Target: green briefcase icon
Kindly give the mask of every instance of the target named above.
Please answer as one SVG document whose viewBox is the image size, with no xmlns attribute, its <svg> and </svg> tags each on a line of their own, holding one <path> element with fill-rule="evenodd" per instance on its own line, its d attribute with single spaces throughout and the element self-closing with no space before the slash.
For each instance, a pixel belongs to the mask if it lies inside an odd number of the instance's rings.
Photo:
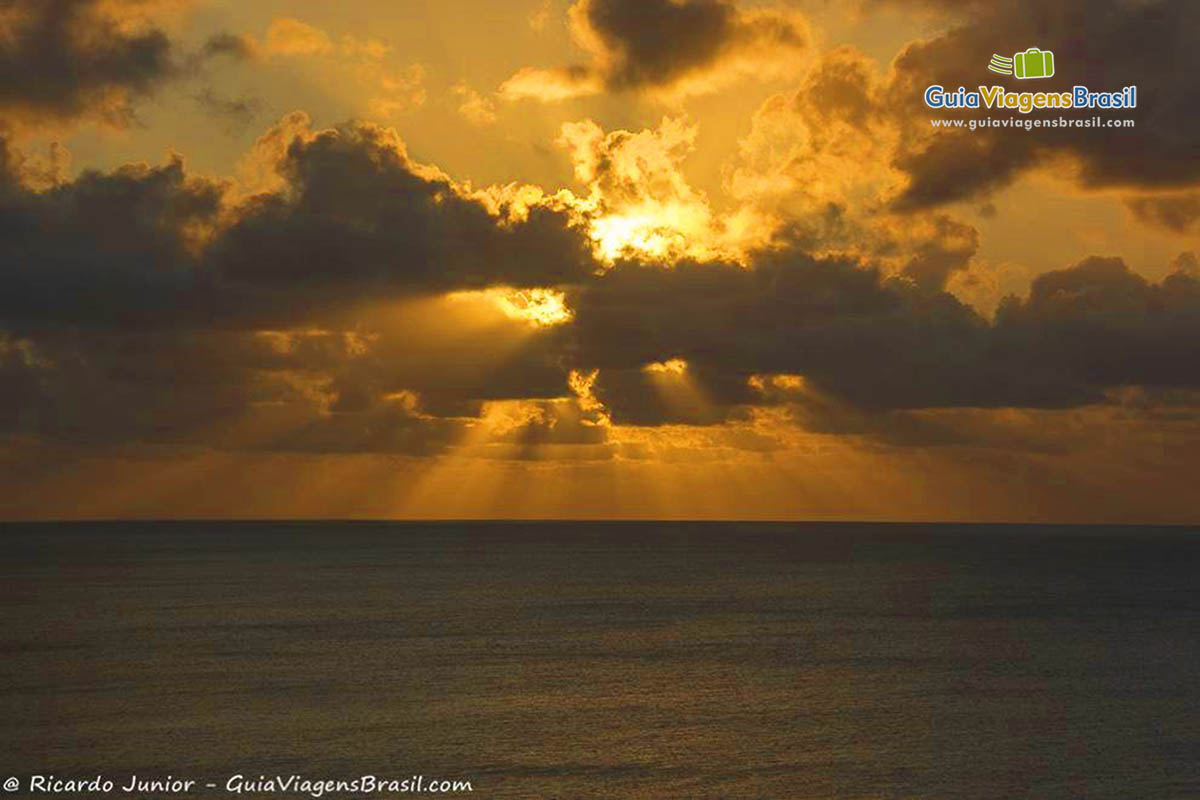
<svg viewBox="0 0 1200 800">
<path fill-rule="evenodd" d="M 1023 53 L 1019 52 L 1014 55 L 1014 74 L 1017 79 L 1047 78 L 1054 75 L 1054 56 L 1052 51 L 1044 51 L 1032 46 Z"/>
</svg>

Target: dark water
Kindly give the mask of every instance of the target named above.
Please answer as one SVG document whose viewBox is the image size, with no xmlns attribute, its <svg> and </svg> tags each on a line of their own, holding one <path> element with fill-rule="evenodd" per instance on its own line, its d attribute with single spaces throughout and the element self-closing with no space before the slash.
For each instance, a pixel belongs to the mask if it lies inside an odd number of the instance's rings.
<svg viewBox="0 0 1200 800">
<path fill-rule="evenodd" d="M 894 798 L 971 800 L 1029 798 L 1156 800 L 1200 797 L 1200 599 L 1196 590 L 1200 532 L 1193 530 L 949 526 L 658 524 L 149 524 L 0 526 L 0 719 L 0 776 L 183 775 L 220 784 L 233 773 L 341 778 L 367 773 L 469 778 L 477 798 Z M 234 797 L 202 788 L 188 797 Z"/>
</svg>

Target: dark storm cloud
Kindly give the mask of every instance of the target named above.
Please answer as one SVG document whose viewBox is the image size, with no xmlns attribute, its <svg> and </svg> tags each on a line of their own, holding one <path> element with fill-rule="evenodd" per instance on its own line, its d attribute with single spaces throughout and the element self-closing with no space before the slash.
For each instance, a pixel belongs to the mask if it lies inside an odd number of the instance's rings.
<svg viewBox="0 0 1200 800">
<path fill-rule="evenodd" d="M 1034 280 L 1028 299 L 1003 302 L 997 314 L 995 337 L 1010 357 L 1022 355 L 1031 367 L 1057 370 L 1081 385 L 1097 388 L 1128 385 L 1185 388 L 1200 387 L 1200 283 L 1193 274 L 1178 270 L 1156 285 L 1129 270 L 1120 258 L 1092 257 L 1069 269 L 1046 273 Z"/>
<path fill-rule="evenodd" d="M 565 397 L 569 392 L 556 333 L 529 337 L 511 320 L 486 338 L 439 335 L 417 342 L 412 329 L 382 323 L 360 336 L 336 328 L 357 325 L 362 308 L 461 289 L 503 285 L 525 286 L 584 279 L 594 268 L 581 235 L 557 212 L 534 211 L 525 222 L 503 223 L 431 170 L 415 167 L 377 127 L 349 125 L 335 131 L 284 137 L 275 163 L 282 185 L 230 208 L 225 184 L 189 176 L 178 158 L 161 167 L 131 165 L 109 173 L 89 172 L 40 193 L 23 184 L 23 158 L 0 139 L 0 376 L 4 378 L 0 416 L 3 432 L 79 445 L 106 446 L 131 441 L 295 450 L 435 453 L 462 434 L 465 423 L 443 417 L 476 414 L 489 399 Z M 260 433 L 244 438 L 227 433 L 253 427 Z"/>
<path fill-rule="evenodd" d="M 246 449 L 276 452 L 332 453 L 383 453 L 412 456 L 429 456 L 441 453 L 459 441 L 468 429 L 465 420 L 437 418 L 421 415 L 397 400 L 380 398 L 364 409 L 307 415 L 293 427 L 285 427 L 277 436 L 260 438 L 248 447 L 234 440 L 229 443 L 229 449 Z"/>
<path fill-rule="evenodd" d="M 201 350 L 194 337 L 162 337 L 59 328 L 40 331 L 33 338 L 9 339 L 8 371 L 16 371 L 26 392 L 37 396 L 17 415 L 6 415 L 6 432 L 86 445 L 152 438 L 157 430 L 177 430 L 206 423 L 222 405 L 249 402 L 247 385 L 219 367 L 222 357 L 217 350 L 209 350 L 203 358 L 197 357 Z"/>
<path fill-rule="evenodd" d="M 594 268 L 583 234 L 569 226 L 565 214 L 542 208 L 533 208 L 527 220 L 503 227 L 480 203 L 463 196 L 443 178 L 418 173 L 392 135 L 376 126 L 361 123 L 290 140 L 275 168 L 286 182 L 286 189 L 252 198 L 239 209 L 237 221 L 222 233 L 209 250 L 208 262 L 219 279 L 251 294 L 316 306 L 381 294 L 475 288 L 499 284 L 537 286 L 582 279 Z"/>
<path fill-rule="evenodd" d="M 756 60 L 762 70 L 778 69 L 788 53 L 801 51 L 809 42 L 806 28 L 799 15 L 777 8 L 746 9 L 729 0 L 578 0 L 569 10 L 573 38 L 591 55 L 591 62 L 545 70 L 529 67 L 517 73 L 501 90 L 513 97 L 532 96 L 550 100 L 601 90 L 672 90 L 686 79 L 714 74 L 729 66 L 738 69 L 737 59 Z"/>
<path fill-rule="evenodd" d="M 989 131 L 966 134 L 952 133 L 938 136 L 930 142 L 899 150 L 893 163 L 909 176 L 911 183 L 899 196 L 893 206 L 897 211 L 909 211 L 925 209 L 1003 188 L 1021 172 L 1038 164 L 1041 153 L 1036 142 L 1022 141 L 1019 137 L 1024 135 L 1037 136 L 1009 131 L 1003 138 Z"/>
<path fill-rule="evenodd" d="M 753 270 L 717 265 L 682 265 L 671 270 L 625 266 L 583 289 L 574 300 L 579 357 L 586 367 L 600 367 L 597 396 L 610 404 L 614 419 L 641 423 L 703 421 L 699 416 L 727 415 L 756 400 L 748 382 L 753 375 L 798 374 L 832 402 L 872 411 L 954 407 L 1018 407 L 1063 408 L 1102 401 L 1106 388 L 1127 385 L 1200 387 L 1200 281 L 1180 270 L 1156 285 L 1130 272 L 1120 259 L 1093 258 L 1036 280 L 1028 299 L 1009 298 L 991 323 L 947 293 L 931 292 L 852 263 L 793 254 L 764 257 Z M 642 365 L 674 358 L 686 360 L 689 375 L 709 405 L 681 410 L 664 397 Z"/>
<path fill-rule="evenodd" d="M 782 17 L 745 18 L 733 3 L 716 0 L 691 0 L 684 2 L 669 0 L 581 0 L 572 12 L 603 44 L 609 61 L 604 76 L 607 86 L 617 89 L 668 85 L 688 73 L 711 66 L 730 51 L 764 42 L 770 42 L 799 47 L 805 44 L 803 33 Z"/>
<path fill-rule="evenodd" d="M 348 304 L 493 285 L 536 286 L 583 280 L 594 268 L 582 233 L 569 225 L 564 213 L 535 208 L 525 221 L 502 225 L 481 203 L 463 196 L 446 179 L 414 166 L 384 130 L 365 123 L 312 134 L 285 135 L 277 162 L 269 165 L 283 179 L 281 188 L 249 198 L 223 217 L 224 184 L 190 176 L 178 158 L 162 167 L 128 166 L 110 173 L 90 172 L 41 194 L 21 183 L 19 157 L 0 139 L 0 321 L 36 327 L 45 324 L 283 327 L 311 323 Z"/>
<path fill-rule="evenodd" d="M 36 327 L 72 323 L 122 326 L 139 320 L 186 313 L 201 292 L 197 263 L 188 239 L 214 223 L 224 188 L 218 183 L 186 176 L 182 161 L 174 160 L 162 167 L 126 166 L 111 173 L 85 172 L 75 180 L 38 194 L 20 183 L 19 157 L 0 139 L 0 320 L 14 325 L 23 321 Z"/>
<path fill-rule="evenodd" d="M 129 443 L 298 452 L 363 452 L 429 455 L 445 448 L 463 434 L 465 421 L 438 418 L 422 413 L 412 394 L 375 392 L 355 403 L 340 403 L 333 376 L 357 357 L 342 335 L 315 333 L 301 336 L 284 351 L 269 336 L 248 332 L 221 332 L 192 330 L 123 332 L 66 329 L 39 333 L 33 340 L 0 339 L 0 376 L 6 379 L 0 402 L 0 429 L 5 434 L 79 447 L 110 447 Z"/>
<path fill-rule="evenodd" d="M 847 261 L 814 259 L 802 253 L 764 257 L 754 270 L 714 264 L 681 265 L 671 270 L 626 267 L 589 287 L 574 301 L 580 349 L 602 371 L 596 394 L 608 402 L 639 396 L 627 384 L 640 379 L 652 397 L 654 374 L 628 374 L 614 392 L 607 383 L 608 370 L 636 370 L 645 364 L 679 357 L 689 364 L 688 371 L 709 403 L 725 410 L 755 399 L 748 379 L 757 374 L 800 374 L 851 402 L 869 406 L 900 407 L 978 402 L 1003 404 L 1012 392 L 995 393 L 994 380 L 981 385 L 954 379 L 970 368 L 987 330 L 987 322 L 947 294 L 928 295 L 906 283 L 886 280 L 878 272 Z M 628 418 L 649 422 L 648 410 L 613 408 L 614 419 Z"/>
<path fill-rule="evenodd" d="M 318 331 L 285 333 L 197 330 L 123 332 L 63 329 L 40 332 L 32 340 L 0 336 L 0 434 L 82 448 L 104 448 L 133 443 L 249 451 L 434 455 L 464 439 L 488 399 L 532 397 L 544 389 L 546 400 L 522 401 L 506 424 L 476 445 L 509 444 L 520 450 L 543 445 L 599 445 L 605 442 L 605 430 L 586 421 L 594 418 L 568 399 L 564 371 L 540 374 L 514 359 L 489 366 L 412 362 L 413 350 L 438 352 L 439 342 L 415 349 L 410 340 L 365 345 L 350 334 Z"/>
<path fill-rule="evenodd" d="M 582 0 L 577 12 L 614 55 L 614 62 L 607 77 L 610 86 L 619 88 L 664 84 L 694 68 L 711 63 L 734 34 L 736 16 L 732 6 L 711 0 L 679 4 L 663 0 L 647 2 L 630 2 L 626 0 Z"/>
<path fill-rule="evenodd" d="M 646 426 L 666 424 L 680 424 L 704 426 L 717 425 L 737 416 L 757 399 L 747 382 L 749 376 L 740 370 L 723 365 L 715 368 L 707 362 L 693 360 L 682 377 L 656 368 L 623 368 L 603 370 L 597 383 L 596 395 L 609 410 L 613 423 Z"/>
<path fill-rule="evenodd" d="M 420 324 L 405 321 L 392 325 L 381 323 L 373 330 L 373 337 L 364 353 L 324 368 L 333 380 L 329 390 L 336 396 L 335 408 L 356 409 L 365 405 L 370 399 L 406 389 L 419 392 L 422 410 L 437 416 L 475 416 L 485 401 L 519 398 L 545 399 L 562 397 L 568 393 L 563 353 L 567 345 L 562 329 L 550 329 L 531 335 L 510 325 L 483 338 L 460 335 L 422 337 L 419 342 L 413 341 Z"/>
<path fill-rule="evenodd" d="M 912 129 L 895 162 L 911 176 L 911 184 L 897 201 L 898 209 L 917 209 L 963 199 L 1003 186 L 1023 170 L 1067 156 L 1077 170 L 1077 182 L 1086 187 L 1176 187 L 1200 183 L 1200 160 L 1195 159 L 1195 143 L 1200 137 L 1200 54 L 1190 33 L 1200 28 L 1200 6 L 1189 0 L 1074 0 L 1052 3 L 1029 0 L 954 5 L 955 24 L 943 34 L 911 44 L 896 58 L 887 102 L 891 113 L 909 116 Z M 1137 123 L 1134 129 L 989 129 L 928 134 L 930 117 L 983 116 L 986 112 L 943 112 L 926 109 L 921 96 L 928 85 L 977 87 L 996 83 L 1013 90 L 1068 91 L 1077 84 L 1102 92 L 1138 85 L 1138 108 L 1104 113 L 1105 118 L 1133 118 Z M 1005 54 L 1032 46 L 1054 51 L 1057 75 L 1031 86 L 987 72 L 987 60 L 993 52 Z M 1091 117 L 1095 111 L 1052 112 L 1030 116 Z M 1019 116 L 1006 110 L 994 116 Z"/>
<path fill-rule="evenodd" d="M 134 0 L 2 0 L 0 8 L 0 111 L 18 119 L 47 119 L 70 120 L 94 115 L 120 125 L 132 115 L 131 98 L 146 94 L 174 71 L 169 40 L 162 31 L 145 24 L 132 29 L 123 24 L 143 14 L 146 3 Z"/>
</svg>

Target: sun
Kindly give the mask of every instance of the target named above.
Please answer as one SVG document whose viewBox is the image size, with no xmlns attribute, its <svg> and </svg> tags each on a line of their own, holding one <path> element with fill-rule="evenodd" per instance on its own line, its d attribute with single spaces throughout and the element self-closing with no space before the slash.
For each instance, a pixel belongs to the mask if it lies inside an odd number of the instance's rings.
<svg viewBox="0 0 1200 800">
<path fill-rule="evenodd" d="M 664 224 L 662 219 L 652 214 L 636 214 L 612 214 L 594 219 L 591 223 L 590 235 L 593 241 L 595 253 L 600 260 L 610 264 L 624 256 L 639 255 L 662 260 L 685 246 L 684 235 Z"/>
</svg>

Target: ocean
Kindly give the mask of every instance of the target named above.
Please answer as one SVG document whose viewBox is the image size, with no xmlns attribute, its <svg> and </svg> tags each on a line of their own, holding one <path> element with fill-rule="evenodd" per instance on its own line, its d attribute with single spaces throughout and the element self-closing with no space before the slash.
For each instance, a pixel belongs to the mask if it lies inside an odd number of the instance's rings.
<svg viewBox="0 0 1200 800">
<path fill-rule="evenodd" d="M 141 522 L 0 525 L 0 777 L 19 781 L 11 797 L 48 797 L 31 780 L 110 780 L 114 797 L 400 797 L 402 779 L 426 791 L 442 779 L 471 782 L 449 796 L 499 798 L 718 798 L 904 800 L 1168 800 L 1200 797 L 1200 530 L 1179 528 L 846 524 L 623 523 Z M 133 779 L 194 780 L 188 791 L 119 791 Z M 370 795 L 335 786 L 367 774 L 398 783 Z"/>
</svg>

